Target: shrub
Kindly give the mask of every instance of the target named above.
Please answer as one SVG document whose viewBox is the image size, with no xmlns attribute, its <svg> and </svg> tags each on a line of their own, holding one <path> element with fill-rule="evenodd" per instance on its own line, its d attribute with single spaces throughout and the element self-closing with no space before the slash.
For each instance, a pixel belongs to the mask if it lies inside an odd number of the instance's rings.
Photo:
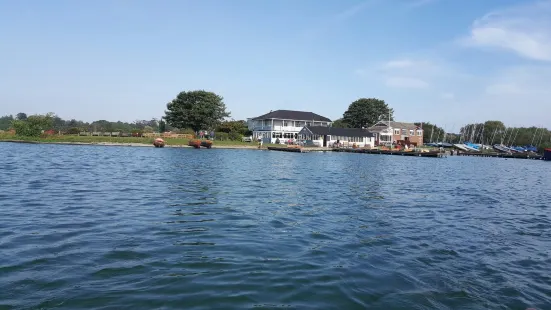
<svg viewBox="0 0 551 310">
<path fill-rule="evenodd" d="M 65 133 L 71 135 L 75 135 L 80 133 L 81 132 L 80 128 L 74 127 L 68 129 L 67 130 Z"/>
<path fill-rule="evenodd" d="M 229 140 L 229 134 L 224 132 L 215 132 L 215 139 L 221 141 Z"/>
<path fill-rule="evenodd" d="M 231 132 L 230 134 L 229 132 L 229 140 L 236 141 L 241 141 L 243 136 L 239 133 L 235 132 Z"/>
</svg>

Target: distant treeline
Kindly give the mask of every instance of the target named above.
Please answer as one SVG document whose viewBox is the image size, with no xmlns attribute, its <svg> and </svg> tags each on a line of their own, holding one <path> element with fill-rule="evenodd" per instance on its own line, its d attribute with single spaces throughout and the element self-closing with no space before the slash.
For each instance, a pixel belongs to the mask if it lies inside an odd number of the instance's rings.
<svg viewBox="0 0 551 310">
<path fill-rule="evenodd" d="M 459 129 L 459 133 L 447 133 L 441 128 L 429 122 L 423 123 L 424 137 L 424 142 L 438 142 L 459 143 L 468 142 L 485 144 L 489 145 L 498 144 L 503 144 L 509 146 L 522 146 L 533 145 L 541 148 L 546 147 L 551 147 L 551 130 L 541 127 L 508 127 L 501 121 L 490 120 L 483 123 L 478 123 L 468 124 Z"/>
<path fill-rule="evenodd" d="M 150 132 L 160 132 L 171 131 L 177 133 L 183 133 L 194 134 L 194 130 L 187 128 L 174 128 L 170 126 L 163 121 L 154 118 L 150 120 L 137 120 L 133 122 L 113 122 L 105 120 L 98 120 L 91 123 L 73 119 L 69 120 L 65 120 L 52 113 L 45 115 L 32 115 L 28 116 L 24 113 L 19 113 L 15 116 L 11 115 L 0 117 L 0 129 L 5 131 L 19 127 L 21 133 L 27 131 L 25 125 L 37 127 L 41 130 L 52 130 L 64 134 L 77 134 L 81 132 L 113 132 L 134 133 L 141 132 L 145 133 Z M 220 123 L 215 130 L 219 139 L 227 139 L 236 140 L 240 139 L 245 135 L 250 135 L 246 121 L 238 120 L 227 120 Z"/>
<path fill-rule="evenodd" d="M 134 132 L 138 131 L 149 132 L 155 132 L 159 131 L 160 121 L 156 119 L 146 120 L 137 120 L 131 123 L 118 121 L 116 122 L 112 122 L 105 120 L 99 120 L 90 123 L 73 119 L 69 120 L 65 120 L 57 116 L 52 114 L 51 121 L 51 128 L 47 128 L 64 133 L 77 133 L 81 131 L 124 132 Z M 0 130 L 7 130 L 12 128 L 14 120 L 26 121 L 28 117 L 25 113 L 19 113 L 15 116 L 11 115 L 0 117 Z"/>
</svg>

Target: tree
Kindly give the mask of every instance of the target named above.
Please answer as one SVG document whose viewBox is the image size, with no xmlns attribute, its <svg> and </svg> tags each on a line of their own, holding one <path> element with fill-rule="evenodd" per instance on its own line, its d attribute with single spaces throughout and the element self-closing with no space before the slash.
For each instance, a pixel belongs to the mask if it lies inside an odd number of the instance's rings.
<svg viewBox="0 0 551 310">
<path fill-rule="evenodd" d="M 242 120 L 230 120 L 228 121 L 224 121 L 219 124 L 216 129 L 217 132 L 233 133 L 237 133 L 241 135 L 246 135 L 249 131 L 248 126 L 246 121 Z"/>
<path fill-rule="evenodd" d="M 166 125 L 165 121 L 161 119 L 159 123 L 159 132 L 162 133 L 166 132 Z"/>
<path fill-rule="evenodd" d="M 337 128 L 350 128 L 349 124 L 346 122 L 341 118 L 334 121 L 331 126 Z"/>
<path fill-rule="evenodd" d="M 21 112 L 17 114 L 16 117 L 17 120 L 21 120 L 23 121 L 27 119 L 27 114 L 22 112 Z"/>
<path fill-rule="evenodd" d="M 167 104 L 167 111 L 165 111 L 165 118 L 168 124 L 174 127 L 182 129 L 185 128 L 191 128 L 196 132 L 200 130 L 212 130 L 226 118 L 230 116 L 230 113 L 226 111 L 226 107 L 223 102 L 223 98 L 212 92 L 208 92 L 203 90 L 195 90 L 197 91 L 180 92 L 174 100 Z"/>
<path fill-rule="evenodd" d="M 0 130 L 6 130 L 10 129 L 14 120 L 14 117 L 11 115 L 7 116 L 0 117 Z"/>
<path fill-rule="evenodd" d="M 423 135 L 423 140 L 425 143 L 434 142 L 450 142 L 452 137 L 447 135 L 446 134 L 443 128 L 441 128 L 436 125 L 432 124 L 429 122 L 424 122 L 422 123 Z M 415 123 L 416 126 L 421 126 L 421 123 Z"/>
<path fill-rule="evenodd" d="M 350 127 L 355 128 L 369 127 L 382 120 L 388 120 L 390 114 L 390 119 L 393 120 L 393 109 L 389 108 L 384 100 L 373 98 L 360 98 L 352 103 L 344 114 L 342 120 L 343 122 L 347 123 Z"/>
<path fill-rule="evenodd" d="M 16 130 L 16 134 L 22 136 L 31 136 L 35 137 L 40 136 L 43 130 L 51 129 L 53 122 L 53 113 L 49 113 L 45 115 L 32 115 L 26 118 L 26 120 L 13 120 L 13 126 Z"/>
</svg>

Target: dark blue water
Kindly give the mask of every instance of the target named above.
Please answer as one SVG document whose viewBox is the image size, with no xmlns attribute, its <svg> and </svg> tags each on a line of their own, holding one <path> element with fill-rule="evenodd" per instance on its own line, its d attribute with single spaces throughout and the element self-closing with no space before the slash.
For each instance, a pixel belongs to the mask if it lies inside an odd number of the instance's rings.
<svg viewBox="0 0 551 310">
<path fill-rule="evenodd" d="M 325 309 L 524 309 L 531 307 L 551 310 L 551 164 L 540 161 L 453 157 L 444 159 L 399 157 L 379 155 L 318 153 L 301 154 L 245 150 L 206 150 L 84 146 L 0 144 L 0 309 L 248 309 L 252 308 Z"/>
</svg>

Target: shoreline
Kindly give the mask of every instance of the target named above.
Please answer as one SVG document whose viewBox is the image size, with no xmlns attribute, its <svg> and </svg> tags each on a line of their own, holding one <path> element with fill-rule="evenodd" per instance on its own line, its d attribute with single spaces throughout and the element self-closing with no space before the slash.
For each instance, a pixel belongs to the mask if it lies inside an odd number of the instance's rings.
<svg viewBox="0 0 551 310">
<path fill-rule="evenodd" d="M 54 141 L 50 142 L 44 141 L 33 141 L 12 139 L 8 140 L 0 140 L 0 143 L 9 143 L 32 144 L 46 144 L 69 145 L 98 146 L 112 146 L 135 147 L 147 147 L 156 148 L 151 144 L 131 142 L 127 143 L 121 142 L 58 142 Z M 265 150 L 268 148 L 263 148 L 259 149 L 258 146 L 236 145 L 218 145 L 213 144 L 212 149 L 240 149 L 261 150 Z M 192 148 L 191 146 L 185 145 L 168 145 L 168 144 L 163 147 L 166 148 Z"/>
</svg>

